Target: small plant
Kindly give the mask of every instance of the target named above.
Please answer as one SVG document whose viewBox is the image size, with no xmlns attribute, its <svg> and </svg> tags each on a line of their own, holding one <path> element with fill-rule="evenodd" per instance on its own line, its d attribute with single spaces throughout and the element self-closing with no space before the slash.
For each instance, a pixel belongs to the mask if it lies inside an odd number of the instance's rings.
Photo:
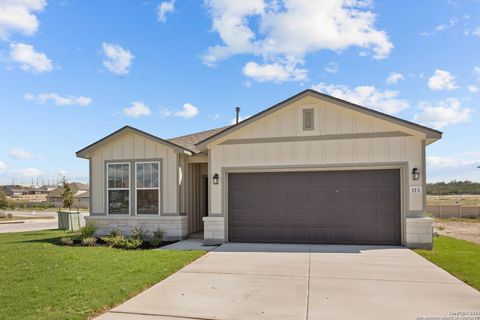
<svg viewBox="0 0 480 320">
<path fill-rule="evenodd" d="M 139 239 L 131 238 L 125 239 L 124 237 L 124 239 L 116 243 L 115 243 L 113 247 L 117 248 L 130 250 L 139 248 L 143 243 L 143 241 Z"/>
<path fill-rule="evenodd" d="M 157 229 L 157 230 L 153 232 L 153 238 L 149 240 L 149 244 L 153 247 L 158 247 L 162 243 L 164 235 L 163 231 L 159 229 Z"/>
<path fill-rule="evenodd" d="M 141 227 L 135 227 L 132 231 L 131 235 L 130 236 L 131 239 L 138 239 L 144 241 L 148 238 L 149 235 L 148 232 L 144 231 L 145 230 Z"/>
<path fill-rule="evenodd" d="M 114 237 L 117 236 L 123 236 L 122 232 L 118 229 L 112 229 L 110 233 L 110 236 Z"/>
<path fill-rule="evenodd" d="M 70 212 L 72 211 L 72 207 L 74 202 L 74 194 L 72 190 L 71 189 L 70 185 L 69 185 L 65 176 L 62 176 L 62 180 L 63 190 L 61 194 L 63 200 L 63 204 L 65 208 L 68 208 Z"/>
<path fill-rule="evenodd" d="M 96 227 L 92 224 L 87 224 L 87 225 L 81 228 L 80 231 L 82 239 L 87 238 L 93 237 L 96 230 Z"/>
<path fill-rule="evenodd" d="M 106 245 L 112 247 L 116 247 L 118 243 L 122 242 L 124 240 L 124 236 L 122 235 L 108 235 L 110 236 L 105 236 L 100 238 Z"/>
<path fill-rule="evenodd" d="M 65 245 L 73 245 L 74 243 L 74 239 L 73 241 L 72 237 L 62 237 L 60 240 L 60 244 Z"/>
<path fill-rule="evenodd" d="M 83 237 L 81 241 L 82 245 L 87 246 L 94 246 L 96 244 L 97 240 L 95 237 Z"/>
<path fill-rule="evenodd" d="M 446 228 L 442 225 L 441 225 L 437 228 L 441 231 L 442 231 Z"/>
</svg>

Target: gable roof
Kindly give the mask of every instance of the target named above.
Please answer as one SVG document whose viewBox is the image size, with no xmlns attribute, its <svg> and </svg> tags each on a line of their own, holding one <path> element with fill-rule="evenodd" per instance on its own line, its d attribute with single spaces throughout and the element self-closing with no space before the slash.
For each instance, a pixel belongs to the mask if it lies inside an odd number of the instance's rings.
<svg viewBox="0 0 480 320">
<path fill-rule="evenodd" d="M 176 144 L 140 130 L 127 125 L 105 137 L 99 140 L 76 152 L 76 156 L 82 158 L 88 158 L 90 153 L 99 147 L 109 142 L 113 139 L 118 135 L 122 133 L 129 132 L 135 133 L 163 144 L 168 146 L 180 152 L 188 151 L 188 153 L 195 152 L 195 151 L 189 149 L 183 146 Z"/>
<path fill-rule="evenodd" d="M 310 96 L 339 105 L 348 109 L 356 111 L 375 117 L 403 126 L 425 133 L 428 139 L 437 140 L 442 137 L 442 132 L 428 127 L 424 126 L 402 119 L 368 108 L 328 95 L 319 92 L 312 89 L 307 89 L 262 111 L 234 125 L 228 127 L 196 143 L 196 147 L 199 149 L 205 148 L 207 144 L 213 141 L 248 125 L 301 99 L 305 97 Z"/>
<path fill-rule="evenodd" d="M 212 136 L 230 127 L 229 125 L 224 127 L 218 128 L 200 132 L 190 134 L 169 139 L 167 140 L 175 144 L 183 147 L 192 151 L 192 152 L 199 153 L 200 151 L 195 144 Z"/>
</svg>

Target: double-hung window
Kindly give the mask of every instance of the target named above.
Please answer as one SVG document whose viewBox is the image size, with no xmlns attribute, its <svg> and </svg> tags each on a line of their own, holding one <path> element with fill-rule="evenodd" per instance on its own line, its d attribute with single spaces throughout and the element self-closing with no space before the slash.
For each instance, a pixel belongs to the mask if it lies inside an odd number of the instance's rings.
<svg viewBox="0 0 480 320">
<path fill-rule="evenodd" d="M 160 203 L 159 199 L 160 191 L 160 162 L 137 162 L 136 165 L 136 206 L 136 214 L 160 214 Z"/>
<path fill-rule="evenodd" d="M 107 192 L 108 214 L 130 214 L 130 163 L 107 163 L 107 170 L 108 178 Z"/>
</svg>

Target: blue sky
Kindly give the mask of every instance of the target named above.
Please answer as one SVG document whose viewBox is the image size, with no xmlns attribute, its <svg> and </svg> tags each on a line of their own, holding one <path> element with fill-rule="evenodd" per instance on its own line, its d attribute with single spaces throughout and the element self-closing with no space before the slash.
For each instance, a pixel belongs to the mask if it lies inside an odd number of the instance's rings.
<svg viewBox="0 0 480 320">
<path fill-rule="evenodd" d="M 226 125 L 233 120 L 235 106 L 241 106 L 243 116 L 252 115 L 306 88 L 313 88 L 365 106 L 443 130 L 445 138 L 427 148 L 429 182 L 464 178 L 480 182 L 480 115 L 480 1 L 353 1 L 258 0 L 244 1 L 197 0 L 141 1 L 5 0 L 0 3 L 0 107 L 1 114 L 0 183 L 21 182 L 25 184 L 38 180 L 57 179 L 60 171 L 72 180 L 87 181 L 88 161 L 74 158 L 76 151 L 127 124 L 165 138 Z"/>
</svg>

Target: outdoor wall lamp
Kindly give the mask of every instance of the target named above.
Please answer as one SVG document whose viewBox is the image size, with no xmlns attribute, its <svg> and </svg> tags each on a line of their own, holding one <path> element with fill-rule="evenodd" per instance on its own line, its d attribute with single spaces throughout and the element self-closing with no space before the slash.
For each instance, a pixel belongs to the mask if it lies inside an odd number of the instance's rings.
<svg viewBox="0 0 480 320">
<path fill-rule="evenodd" d="M 420 176 L 420 170 L 419 172 L 418 168 L 413 168 L 412 172 L 412 176 L 413 180 L 419 180 Z"/>
<path fill-rule="evenodd" d="M 216 173 L 214 174 L 212 180 L 213 178 L 213 183 L 214 185 L 218 185 L 219 181 L 219 177 L 218 173 Z"/>
</svg>

